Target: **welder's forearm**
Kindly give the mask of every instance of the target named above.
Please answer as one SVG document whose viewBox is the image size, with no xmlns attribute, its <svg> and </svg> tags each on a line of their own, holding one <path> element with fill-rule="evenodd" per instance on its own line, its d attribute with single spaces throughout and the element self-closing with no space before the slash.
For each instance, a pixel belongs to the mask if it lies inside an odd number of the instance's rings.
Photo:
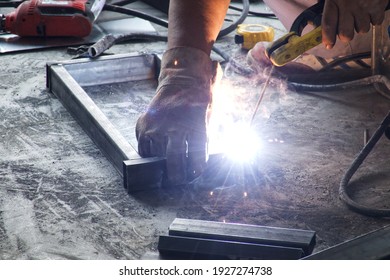
<svg viewBox="0 0 390 280">
<path fill-rule="evenodd" d="M 170 0 L 169 17 L 168 40 L 168 47 L 169 49 L 177 47 L 191 47 L 199 49 L 209 54 L 221 28 L 230 2 L 230 0 Z"/>
</svg>

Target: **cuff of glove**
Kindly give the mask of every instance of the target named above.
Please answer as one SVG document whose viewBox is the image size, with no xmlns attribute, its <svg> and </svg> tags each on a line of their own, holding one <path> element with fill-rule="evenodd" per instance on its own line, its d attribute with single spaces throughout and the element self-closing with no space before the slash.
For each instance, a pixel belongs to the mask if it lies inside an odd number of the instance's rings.
<svg viewBox="0 0 390 280">
<path fill-rule="evenodd" d="M 181 85 L 188 87 L 197 87 L 210 88 L 210 87 L 215 79 L 218 63 L 212 61 L 206 53 L 198 49 L 189 47 L 177 47 L 166 51 L 163 56 L 161 63 L 161 69 L 159 79 L 159 87 L 169 84 Z"/>
</svg>

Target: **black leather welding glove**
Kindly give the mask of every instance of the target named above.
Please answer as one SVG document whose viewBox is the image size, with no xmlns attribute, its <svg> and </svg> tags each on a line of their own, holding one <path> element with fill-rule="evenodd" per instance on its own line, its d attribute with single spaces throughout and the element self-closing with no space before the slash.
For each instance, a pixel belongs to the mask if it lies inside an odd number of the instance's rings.
<svg viewBox="0 0 390 280">
<path fill-rule="evenodd" d="M 136 124 L 136 132 L 139 153 L 142 157 L 161 156 L 166 156 L 167 179 L 170 185 L 176 185 L 183 184 L 199 175 L 204 169 L 208 157 L 207 143 L 208 139 L 207 134 L 208 115 L 212 102 L 212 88 L 216 75 L 217 63 L 212 62 L 207 54 L 200 50 L 187 47 L 181 47 L 167 50 L 163 55 L 158 87 L 155 95 L 148 107 L 146 112 L 141 115 Z"/>
<path fill-rule="evenodd" d="M 384 19 L 386 6 L 389 4 L 389 0 L 325 0 L 325 3 L 322 20 L 322 26 L 323 34 L 322 32 L 323 42 L 328 49 L 332 48 L 336 41 L 336 33 L 342 41 L 347 42 L 351 41 L 353 39 L 355 30 L 359 33 L 365 33 L 369 31 L 371 24 L 378 25 L 382 23 Z"/>
</svg>

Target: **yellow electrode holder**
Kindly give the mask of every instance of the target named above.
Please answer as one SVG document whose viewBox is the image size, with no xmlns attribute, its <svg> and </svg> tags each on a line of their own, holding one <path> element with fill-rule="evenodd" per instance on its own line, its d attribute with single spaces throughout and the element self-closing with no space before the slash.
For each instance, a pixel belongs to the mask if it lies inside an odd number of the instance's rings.
<svg viewBox="0 0 390 280">
<path fill-rule="evenodd" d="M 247 49 L 251 49 L 259 42 L 269 42 L 273 41 L 274 37 L 274 29 L 268 26 L 257 24 L 240 24 L 237 28 L 235 38 L 235 43 L 241 44 L 242 48 Z"/>
</svg>

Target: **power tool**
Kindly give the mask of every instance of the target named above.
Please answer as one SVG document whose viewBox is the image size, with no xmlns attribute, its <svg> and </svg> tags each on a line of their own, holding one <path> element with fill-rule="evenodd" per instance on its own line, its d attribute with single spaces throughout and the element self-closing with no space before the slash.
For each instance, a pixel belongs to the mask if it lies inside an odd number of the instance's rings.
<svg viewBox="0 0 390 280">
<path fill-rule="evenodd" d="M 321 22 L 324 5 L 324 1 L 319 1 L 318 3 L 310 7 L 300 14 L 294 22 L 289 33 L 276 40 L 267 47 L 266 52 L 267 56 L 275 66 L 282 66 L 293 60 L 305 52 L 322 43 L 322 31 Z M 315 29 L 301 36 L 303 30 L 308 24 L 314 25 Z M 386 9 L 386 10 L 390 10 L 390 1 Z"/>
<path fill-rule="evenodd" d="M 0 15 L 0 32 L 6 32 L 21 36 L 57 37 L 86 37 L 91 33 L 93 24 L 104 7 L 105 0 L 30 0 L 22 2 L 12 13 L 5 15 Z"/>
</svg>

